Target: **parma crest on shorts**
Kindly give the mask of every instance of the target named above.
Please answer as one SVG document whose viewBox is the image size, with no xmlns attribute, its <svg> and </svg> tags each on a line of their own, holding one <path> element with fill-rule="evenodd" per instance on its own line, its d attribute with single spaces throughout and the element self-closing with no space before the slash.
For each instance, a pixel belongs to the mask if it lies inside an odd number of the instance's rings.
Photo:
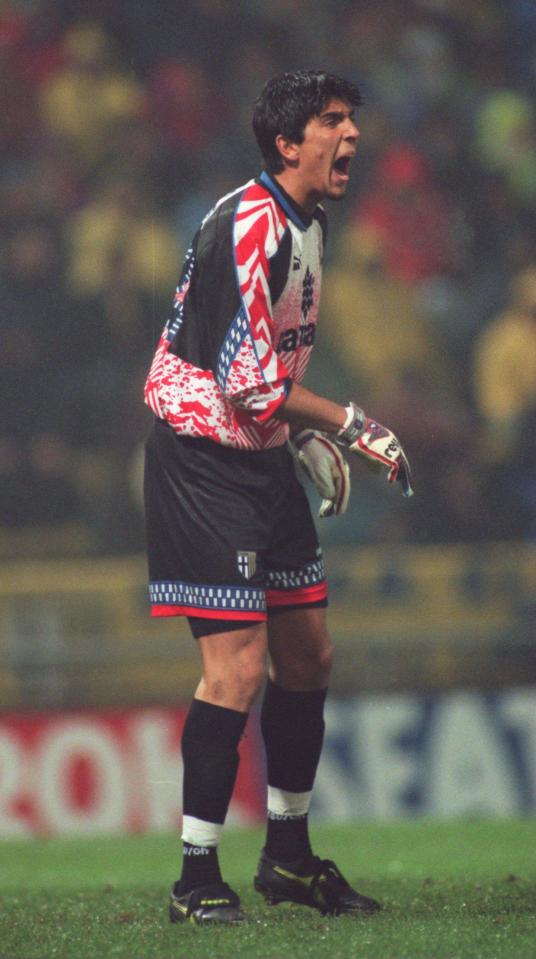
<svg viewBox="0 0 536 959">
<path fill-rule="evenodd" d="M 251 579 L 255 574 L 257 566 L 257 555 L 255 551 L 237 550 L 237 562 L 238 568 L 242 576 L 247 579 Z"/>
</svg>

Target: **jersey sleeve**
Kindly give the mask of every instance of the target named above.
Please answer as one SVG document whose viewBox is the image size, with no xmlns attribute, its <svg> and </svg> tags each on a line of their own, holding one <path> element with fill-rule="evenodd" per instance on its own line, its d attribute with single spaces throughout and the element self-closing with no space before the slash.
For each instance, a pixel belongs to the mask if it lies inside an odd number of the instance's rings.
<svg viewBox="0 0 536 959">
<path fill-rule="evenodd" d="M 235 406 L 262 422 L 270 419 L 287 396 L 291 383 L 288 371 L 277 355 L 274 344 L 275 337 L 270 288 L 270 260 L 277 251 L 286 231 L 286 223 L 278 213 L 271 199 L 255 185 L 245 191 L 237 207 L 233 221 L 232 234 L 234 269 L 238 295 L 238 308 L 224 336 L 216 363 L 215 374 L 219 387 Z"/>
</svg>

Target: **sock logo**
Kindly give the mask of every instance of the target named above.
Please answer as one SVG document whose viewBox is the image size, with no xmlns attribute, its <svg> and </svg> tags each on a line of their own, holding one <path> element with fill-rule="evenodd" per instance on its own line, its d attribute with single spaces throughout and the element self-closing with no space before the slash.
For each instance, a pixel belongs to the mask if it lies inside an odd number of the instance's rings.
<svg viewBox="0 0 536 959">
<path fill-rule="evenodd" d="M 307 818 L 307 814 L 281 814 L 273 812 L 269 810 L 267 814 L 269 820 L 281 822 L 305 820 Z"/>
</svg>

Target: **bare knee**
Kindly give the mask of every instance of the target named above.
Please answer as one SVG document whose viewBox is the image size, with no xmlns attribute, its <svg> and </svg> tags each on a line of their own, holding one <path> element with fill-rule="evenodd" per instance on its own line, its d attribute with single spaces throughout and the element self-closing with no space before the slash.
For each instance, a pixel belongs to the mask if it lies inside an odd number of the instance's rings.
<svg viewBox="0 0 536 959">
<path fill-rule="evenodd" d="M 333 663 L 333 644 L 327 635 L 323 640 L 312 645 L 295 646 L 291 648 L 284 654 L 272 658 L 272 678 L 279 685 L 290 690 L 310 690 L 324 688 L 328 685 Z"/>
<path fill-rule="evenodd" d="M 232 695 L 235 704 L 233 708 L 240 709 L 245 711 L 249 709 L 265 681 L 267 674 L 267 664 L 266 647 L 260 649 L 257 644 L 246 647 L 235 657 L 229 659 L 225 677 L 217 682 L 219 689 L 219 695 Z"/>
<path fill-rule="evenodd" d="M 267 676 L 267 652 L 266 629 L 251 629 L 214 635 L 199 640 L 203 658 L 203 676 L 195 696 L 217 705 L 245 712 L 249 710 Z"/>
<path fill-rule="evenodd" d="M 327 629 L 325 608 L 308 608 L 281 612 L 273 616 L 269 624 L 269 645 L 272 667 L 271 675 L 275 682 L 288 690 L 303 691 L 325 688 L 328 684 L 333 662 L 333 645 Z"/>
</svg>

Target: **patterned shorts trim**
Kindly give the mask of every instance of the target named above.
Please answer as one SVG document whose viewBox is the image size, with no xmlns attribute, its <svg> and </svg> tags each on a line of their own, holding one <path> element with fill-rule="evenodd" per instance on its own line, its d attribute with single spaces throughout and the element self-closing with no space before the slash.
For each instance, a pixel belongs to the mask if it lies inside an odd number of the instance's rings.
<svg viewBox="0 0 536 959">
<path fill-rule="evenodd" d="M 323 578 L 314 583 L 310 582 L 311 577 L 308 573 L 304 578 L 309 582 L 301 586 L 287 584 L 278 589 L 274 588 L 267 589 L 203 586 L 178 582 L 152 582 L 149 587 L 152 617 L 177 616 L 189 616 L 259 621 L 267 619 L 267 611 L 272 607 L 292 605 L 305 605 L 327 598 L 327 584 Z M 298 578 L 294 574 L 293 583 Z"/>
<path fill-rule="evenodd" d="M 266 571 L 265 576 L 267 588 L 271 590 L 289 590 L 302 589 L 322 582 L 325 578 L 325 571 L 323 559 L 320 555 L 317 559 L 308 563 L 301 569 Z"/>
<path fill-rule="evenodd" d="M 183 606 L 197 610 L 204 610 L 229 613 L 236 612 L 266 612 L 266 606 L 264 590 L 257 588 L 203 585 L 193 584 L 182 582 L 165 581 L 163 582 L 151 582 L 149 586 L 150 601 L 152 606 Z"/>
</svg>

